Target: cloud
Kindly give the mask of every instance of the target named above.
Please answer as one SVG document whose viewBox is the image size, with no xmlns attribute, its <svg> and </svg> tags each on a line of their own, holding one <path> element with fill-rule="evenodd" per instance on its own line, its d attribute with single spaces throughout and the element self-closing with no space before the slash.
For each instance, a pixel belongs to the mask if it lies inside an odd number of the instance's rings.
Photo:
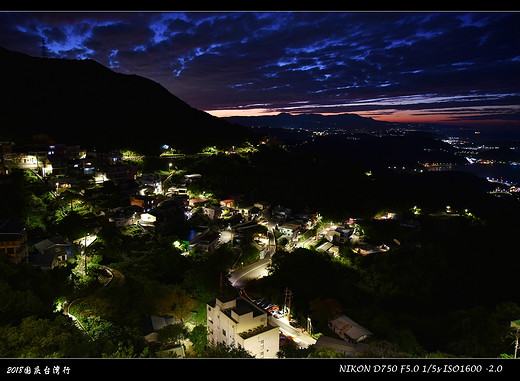
<svg viewBox="0 0 520 381">
<path fill-rule="evenodd" d="M 41 12 L 0 12 L 0 46 L 38 56 L 40 39 L 45 36 L 50 53 L 55 56 L 70 58 L 91 58 L 117 71 L 140 75 L 159 82 L 170 91 L 196 108 L 207 110 L 231 109 L 244 110 L 267 104 L 271 110 L 318 112 L 379 112 L 387 114 L 392 110 L 409 110 L 463 107 L 472 102 L 510 108 L 512 114 L 518 111 L 513 101 L 518 102 L 520 58 L 520 14 L 513 12 L 182 12 Z"/>
</svg>

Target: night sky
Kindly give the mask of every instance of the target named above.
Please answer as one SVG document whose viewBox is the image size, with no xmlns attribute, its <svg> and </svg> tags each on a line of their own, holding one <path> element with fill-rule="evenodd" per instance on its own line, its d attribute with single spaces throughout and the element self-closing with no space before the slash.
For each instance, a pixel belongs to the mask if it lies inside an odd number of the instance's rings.
<svg viewBox="0 0 520 381">
<path fill-rule="evenodd" d="M 498 125 L 503 122 L 511 126 L 520 125 L 520 12 L 173 12 L 126 12 L 0 12 L 0 47 L 41 57 L 41 38 L 45 38 L 49 57 L 76 59 L 93 59 L 117 72 L 140 75 L 155 81 L 192 106 L 218 116 L 275 114 L 280 112 L 301 113 L 355 113 L 380 120 Z"/>
</svg>

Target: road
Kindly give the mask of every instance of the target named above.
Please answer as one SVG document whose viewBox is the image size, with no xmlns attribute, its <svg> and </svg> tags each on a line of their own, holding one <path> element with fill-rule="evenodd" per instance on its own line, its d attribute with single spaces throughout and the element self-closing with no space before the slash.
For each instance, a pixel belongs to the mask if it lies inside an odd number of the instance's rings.
<svg viewBox="0 0 520 381">
<path fill-rule="evenodd" d="M 244 267 L 236 271 L 232 272 L 228 278 L 232 286 L 238 289 L 244 288 L 248 281 L 266 276 L 268 272 L 267 268 L 270 262 L 270 256 Z"/>
<path fill-rule="evenodd" d="M 252 264 L 231 273 L 228 278 L 232 286 L 239 290 L 246 286 L 247 282 L 251 280 L 263 277 L 268 275 L 268 266 L 271 261 L 271 256 L 276 252 L 276 240 L 273 231 L 273 225 L 269 224 L 268 227 L 268 235 L 269 241 L 263 255 L 262 259 Z M 302 332 L 302 330 L 292 327 L 286 318 L 277 319 L 272 316 L 269 316 L 269 320 L 273 325 L 277 325 L 285 336 L 289 337 L 302 348 L 305 348 L 316 343 L 316 340 L 306 333 Z"/>
<path fill-rule="evenodd" d="M 286 318 L 277 319 L 273 317 L 269 317 L 271 323 L 279 326 L 282 332 L 286 337 L 290 337 L 299 347 L 305 348 L 316 343 L 316 339 L 315 339 L 306 333 L 302 332 L 301 327 L 300 329 L 292 327 L 289 323 Z"/>
<path fill-rule="evenodd" d="M 268 273 L 268 266 L 271 260 L 271 256 L 276 252 L 276 240 L 274 235 L 272 226 L 268 226 L 268 230 L 267 234 L 269 239 L 268 244 L 260 256 L 262 259 L 250 265 L 244 267 L 231 273 L 228 278 L 233 287 L 240 289 L 246 285 L 248 281 L 266 276 Z M 227 240 L 231 239 L 226 236 Z"/>
</svg>

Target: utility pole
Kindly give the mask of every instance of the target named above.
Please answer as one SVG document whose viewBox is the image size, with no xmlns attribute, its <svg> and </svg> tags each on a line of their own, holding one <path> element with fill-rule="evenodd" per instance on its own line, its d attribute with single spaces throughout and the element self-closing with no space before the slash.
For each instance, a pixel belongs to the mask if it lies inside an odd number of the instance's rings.
<svg viewBox="0 0 520 381">
<path fill-rule="evenodd" d="M 284 316 L 285 318 L 285 313 L 287 310 L 287 315 L 290 321 L 290 314 L 292 295 L 292 291 L 290 290 L 286 287 L 286 288 L 284 292 L 285 297 L 284 308 Z M 288 309 L 287 307 L 288 304 Z"/>
</svg>

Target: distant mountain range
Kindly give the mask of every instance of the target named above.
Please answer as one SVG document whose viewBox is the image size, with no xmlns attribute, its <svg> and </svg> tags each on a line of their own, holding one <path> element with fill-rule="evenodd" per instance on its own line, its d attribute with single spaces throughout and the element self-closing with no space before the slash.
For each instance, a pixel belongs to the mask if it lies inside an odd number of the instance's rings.
<svg viewBox="0 0 520 381">
<path fill-rule="evenodd" d="M 341 129 L 354 132 L 367 132 L 385 129 L 395 125 L 395 123 L 374 120 L 370 118 L 348 113 L 334 115 L 308 114 L 302 114 L 294 115 L 287 113 L 281 113 L 276 115 L 256 116 L 235 116 L 222 118 L 230 122 L 250 127 L 266 127 L 275 128 L 302 129 L 312 131 L 321 131 L 331 129 L 336 130 Z"/>
<path fill-rule="evenodd" d="M 0 119 L 2 125 L 0 139 L 21 142 L 30 142 L 34 135 L 46 135 L 57 142 L 95 147 L 100 149 L 129 148 L 146 153 L 156 152 L 164 143 L 190 152 L 209 145 L 229 145 L 238 144 L 254 136 L 250 129 L 213 116 L 190 106 L 154 81 L 138 76 L 117 73 L 92 60 L 74 60 L 38 58 L 0 48 L 2 95 Z"/>
</svg>

